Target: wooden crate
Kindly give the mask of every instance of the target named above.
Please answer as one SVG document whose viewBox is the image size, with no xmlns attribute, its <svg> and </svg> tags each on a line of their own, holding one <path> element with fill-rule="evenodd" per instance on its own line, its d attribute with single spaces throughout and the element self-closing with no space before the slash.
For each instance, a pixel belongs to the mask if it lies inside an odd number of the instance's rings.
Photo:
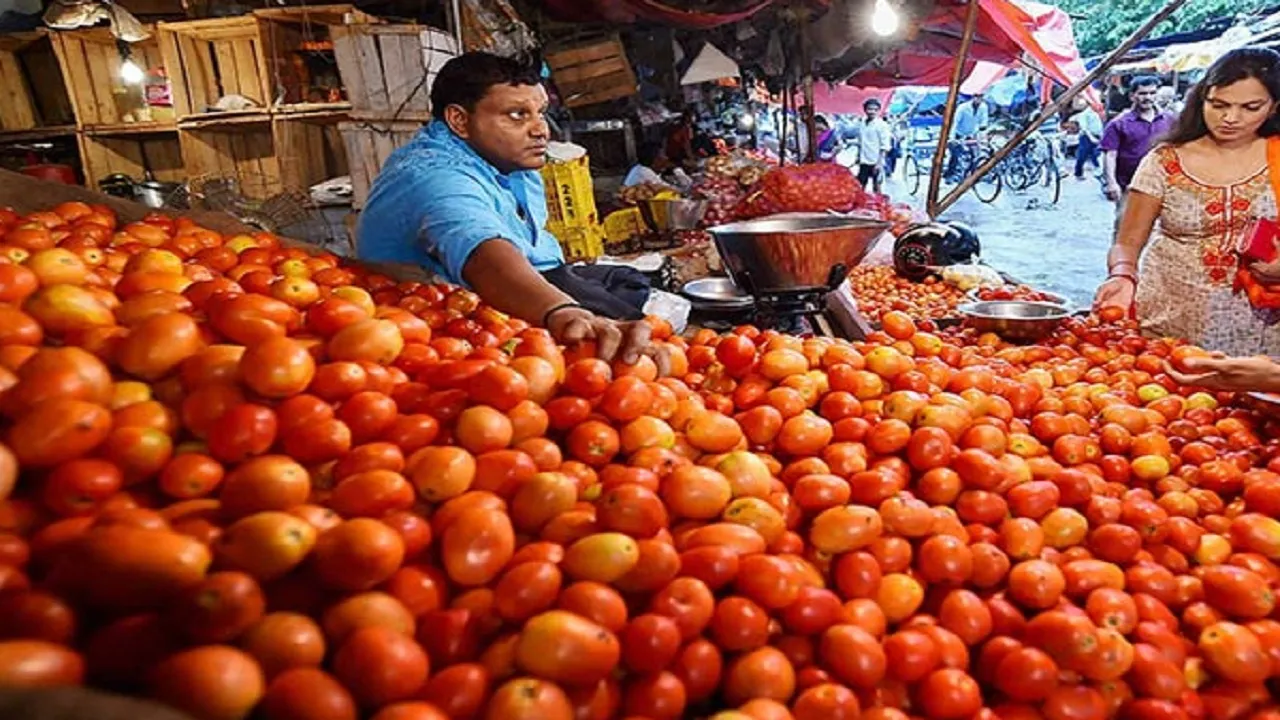
<svg viewBox="0 0 1280 720">
<path fill-rule="evenodd" d="M 430 120 L 430 90 L 441 67 L 459 52 L 454 38 L 442 31 L 422 25 L 357 25 L 335 26 L 331 29 L 337 63 L 354 115 L 401 120 Z"/>
<path fill-rule="evenodd" d="M 204 114 L 222 97 L 234 94 L 246 97 L 262 108 L 274 111 L 312 111 L 318 106 L 346 106 L 344 101 L 331 102 L 328 94 L 316 103 L 310 94 L 309 73 L 299 70 L 305 63 L 305 54 L 314 52 L 329 58 L 328 64 L 333 66 L 330 29 L 348 22 L 360 24 L 374 22 L 374 18 L 344 4 L 310 7 L 268 9 L 237 17 L 159 24 L 161 50 L 170 73 L 175 111 L 179 120 Z M 334 92 L 340 92 L 340 79 L 335 71 L 332 81 Z"/>
<path fill-rule="evenodd" d="M 50 33 L 46 31 L 29 32 L 0 35 L 0 132 L 28 131 L 33 129 L 69 125 L 75 122 L 72 107 L 54 49 Z"/>
<path fill-rule="evenodd" d="M 233 177 L 239 180 L 243 192 L 251 198 L 262 199 L 287 190 L 306 191 L 312 184 L 347 173 L 346 155 L 337 131 L 338 116 L 309 117 L 305 116 L 277 117 L 260 114 L 205 124 L 183 124 L 178 131 L 186 171 L 190 178 Z"/>
<path fill-rule="evenodd" d="M 562 102 L 566 107 L 578 107 L 601 103 L 638 94 L 638 82 L 620 39 L 616 34 L 598 40 L 547 52 L 545 57 Z"/>
<path fill-rule="evenodd" d="M 353 209 L 359 210 L 363 208 L 373 183 L 388 158 L 394 150 L 410 142 L 422 127 L 422 122 L 404 121 L 359 121 L 341 123 L 339 127 L 345 146 L 353 193 L 352 198 Z"/>
<path fill-rule="evenodd" d="M 94 190 L 99 190 L 99 180 L 114 173 L 122 173 L 137 181 L 143 180 L 149 168 L 155 180 L 167 182 L 184 182 L 187 177 L 177 131 L 157 131 L 153 132 L 99 134 L 81 131 L 78 136 L 82 165 L 86 186 Z"/>
<path fill-rule="evenodd" d="M 151 107 L 146 100 L 146 81 L 136 84 L 124 83 L 120 77 L 121 57 L 110 29 L 106 27 L 57 32 L 55 46 L 79 127 L 106 130 L 132 126 L 150 126 L 160 130 L 172 127 L 175 113 L 172 107 Z M 130 58 L 147 73 L 156 70 L 165 71 L 159 40 L 151 26 L 152 37 L 130 45 Z"/>
</svg>

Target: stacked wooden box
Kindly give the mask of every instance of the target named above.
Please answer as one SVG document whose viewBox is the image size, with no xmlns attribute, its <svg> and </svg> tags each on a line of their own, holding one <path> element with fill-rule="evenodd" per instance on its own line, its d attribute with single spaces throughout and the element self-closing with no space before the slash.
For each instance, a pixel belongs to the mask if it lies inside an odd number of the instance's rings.
<svg viewBox="0 0 1280 720">
<path fill-rule="evenodd" d="M 41 30 L 29 32 L 0 35 L 0 134 L 12 139 L 23 137 L 35 138 L 59 134 L 68 134 L 74 130 L 75 117 L 58 62 L 53 33 Z"/>
<path fill-rule="evenodd" d="M 326 52 L 339 30 L 347 26 L 377 23 L 376 19 L 347 5 L 264 9 L 239 17 L 160 24 L 160 44 L 170 76 L 181 151 L 190 180 L 234 176 L 247 196 L 261 198 L 288 190 L 305 192 L 311 185 L 348 172 L 345 154 L 337 127 L 348 118 L 351 103 L 341 97 L 340 84 L 319 91 L 311 85 L 300 52 Z M 243 96 L 252 107 L 245 109 L 226 109 L 224 97 Z"/>
<path fill-rule="evenodd" d="M 392 152 L 410 141 L 422 126 L 431 119 L 430 89 L 440 68 L 459 52 L 454 37 L 426 25 L 349 25 L 334 30 L 335 55 L 351 101 L 351 120 L 340 125 L 353 186 L 353 205 L 357 210 L 363 207 L 372 183 Z"/>
</svg>

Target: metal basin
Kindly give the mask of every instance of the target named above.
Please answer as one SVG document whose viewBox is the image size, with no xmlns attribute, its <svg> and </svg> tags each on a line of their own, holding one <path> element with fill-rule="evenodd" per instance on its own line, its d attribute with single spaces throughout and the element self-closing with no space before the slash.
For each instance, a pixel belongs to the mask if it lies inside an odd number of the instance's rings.
<svg viewBox="0 0 1280 720">
<path fill-rule="evenodd" d="M 745 308 L 752 305 L 752 298 L 735 285 L 729 278 L 719 277 L 709 277 L 690 281 L 683 286 L 682 293 L 697 304 L 729 308 Z"/>
<path fill-rule="evenodd" d="M 655 231 L 662 232 L 674 230 L 688 230 L 697 228 L 701 223 L 710 203 L 704 200 L 666 199 L 643 200 L 639 206 L 643 218 L 648 226 Z"/>
<path fill-rule="evenodd" d="M 883 221 L 815 213 L 800 215 L 789 214 L 784 218 L 765 218 L 709 228 L 725 266 L 737 286 L 754 294 L 801 289 L 832 288 L 833 268 L 841 264 L 846 272 L 860 263 L 876 240 L 891 224 Z"/>
<path fill-rule="evenodd" d="M 965 319 L 967 325 L 981 332 L 993 332 L 1008 340 L 1038 340 L 1052 333 L 1070 313 L 1068 309 L 1054 303 L 1023 301 L 987 301 L 961 305 L 957 310 Z"/>
</svg>

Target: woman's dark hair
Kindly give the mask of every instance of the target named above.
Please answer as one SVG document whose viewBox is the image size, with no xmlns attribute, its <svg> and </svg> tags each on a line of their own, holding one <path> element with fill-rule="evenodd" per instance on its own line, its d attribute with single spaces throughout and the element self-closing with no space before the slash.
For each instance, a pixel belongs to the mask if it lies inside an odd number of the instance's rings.
<svg viewBox="0 0 1280 720">
<path fill-rule="evenodd" d="M 1280 54 L 1273 50 L 1262 48 L 1242 48 L 1228 52 L 1216 61 L 1207 71 L 1203 79 L 1194 85 L 1187 97 L 1185 105 L 1173 129 L 1161 141 L 1173 145 L 1185 144 L 1210 134 L 1204 115 L 1204 106 L 1210 89 L 1224 87 L 1249 78 L 1256 79 L 1265 87 L 1273 101 L 1280 100 Z M 1280 117 L 1273 113 L 1264 123 L 1258 132 L 1261 137 L 1280 135 Z"/>
<path fill-rule="evenodd" d="M 441 68 L 431 89 L 432 115 L 437 119 L 443 119 L 446 108 L 451 105 L 458 105 L 470 112 L 492 87 L 499 85 L 538 85 L 542 82 L 538 64 L 526 59 L 514 59 L 483 52 L 469 52 L 450 60 Z"/>
</svg>

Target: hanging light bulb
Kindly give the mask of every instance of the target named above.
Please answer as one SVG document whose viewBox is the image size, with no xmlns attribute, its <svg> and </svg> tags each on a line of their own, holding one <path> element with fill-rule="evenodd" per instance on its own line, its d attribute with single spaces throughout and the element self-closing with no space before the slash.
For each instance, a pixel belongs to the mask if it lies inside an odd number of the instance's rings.
<svg viewBox="0 0 1280 720">
<path fill-rule="evenodd" d="M 123 40 L 117 39 L 116 42 L 117 51 L 121 60 L 120 71 L 120 76 L 122 81 L 127 84 L 141 84 L 145 78 L 145 73 L 141 67 L 131 59 L 131 45 Z"/>
<path fill-rule="evenodd" d="M 142 68 L 130 58 L 125 58 L 120 67 L 120 75 L 122 80 L 127 84 L 140 84 L 145 78 L 145 74 Z"/>
<path fill-rule="evenodd" d="M 877 35 L 884 37 L 890 36 L 896 33 L 900 26 L 900 15 L 887 0 L 875 0 L 871 16 L 871 29 Z"/>
</svg>

